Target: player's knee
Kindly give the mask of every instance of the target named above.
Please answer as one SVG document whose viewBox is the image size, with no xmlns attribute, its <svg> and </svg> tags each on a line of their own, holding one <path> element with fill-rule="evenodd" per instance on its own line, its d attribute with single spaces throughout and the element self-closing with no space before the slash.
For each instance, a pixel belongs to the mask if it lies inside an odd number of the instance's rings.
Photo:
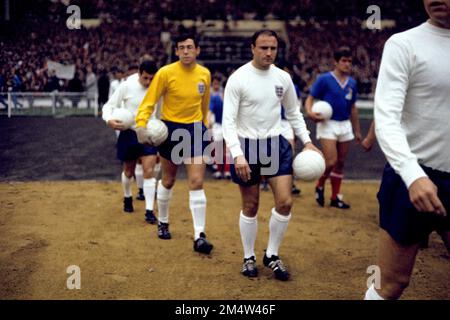
<svg viewBox="0 0 450 320">
<path fill-rule="evenodd" d="M 276 211 L 281 214 L 284 215 L 288 215 L 291 211 L 292 205 L 293 203 L 292 198 L 286 198 L 279 201 L 276 204 Z"/>
<path fill-rule="evenodd" d="M 134 170 L 131 170 L 131 168 L 126 168 L 123 170 L 125 175 L 128 179 L 131 179 L 134 175 Z"/>
<path fill-rule="evenodd" d="M 175 181 L 175 177 L 163 177 L 162 179 L 162 183 L 164 187 L 168 189 L 172 189 L 173 185 L 174 187 Z"/>
<path fill-rule="evenodd" d="M 326 168 L 330 168 L 334 167 L 337 163 L 337 159 L 335 158 L 329 158 L 331 159 L 326 159 Z"/>
<path fill-rule="evenodd" d="M 150 179 L 154 177 L 154 172 L 153 168 L 144 168 L 143 173 L 144 178 L 146 179 Z"/>
<path fill-rule="evenodd" d="M 257 200 L 250 200 L 244 202 L 243 209 L 244 213 L 248 216 L 253 217 L 257 214 L 259 206 L 259 204 Z"/>
<path fill-rule="evenodd" d="M 194 177 L 189 177 L 188 184 L 190 190 L 198 190 L 203 188 L 203 177 L 199 176 L 192 176 Z"/>
</svg>

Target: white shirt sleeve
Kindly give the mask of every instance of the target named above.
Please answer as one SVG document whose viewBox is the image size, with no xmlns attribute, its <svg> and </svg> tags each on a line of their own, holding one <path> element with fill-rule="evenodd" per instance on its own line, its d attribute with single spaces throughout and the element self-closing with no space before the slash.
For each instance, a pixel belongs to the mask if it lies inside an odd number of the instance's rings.
<svg viewBox="0 0 450 320">
<path fill-rule="evenodd" d="M 375 132 L 380 146 L 390 164 L 393 168 L 402 178 L 408 188 L 416 179 L 427 176 L 420 166 L 416 156 L 412 153 L 407 140 L 406 134 L 401 125 L 401 120 L 411 72 L 412 59 L 406 44 L 391 38 L 386 42 L 382 57 L 375 96 L 374 114 L 375 122 Z"/>
<path fill-rule="evenodd" d="M 227 145 L 229 149 L 233 159 L 238 156 L 243 155 L 243 151 L 241 148 L 239 138 L 237 132 L 237 117 L 239 109 L 240 97 L 239 89 L 238 85 L 233 77 L 230 77 L 225 88 L 224 95 L 223 117 L 222 122 L 223 135 Z"/>
<path fill-rule="evenodd" d="M 288 121 L 294 130 L 296 136 L 301 139 L 302 143 L 305 144 L 311 141 L 309 134 L 311 133 L 307 129 L 303 116 L 300 111 L 300 105 L 296 95 L 294 86 L 291 80 L 289 78 L 289 84 L 286 92 L 283 98 L 282 103 L 284 107 L 285 111 L 285 116 Z"/>
<path fill-rule="evenodd" d="M 112 116 L 114 109 L 119 108 L 121 107 L 122 101 L 125 94 L 126 89 L 126 85 L 125 82 L 122 82 L 105 104 L 102 109 L 102 117 L 105 122 L 108 123 L 108 121 L 112 119 Z"/>
</svg>

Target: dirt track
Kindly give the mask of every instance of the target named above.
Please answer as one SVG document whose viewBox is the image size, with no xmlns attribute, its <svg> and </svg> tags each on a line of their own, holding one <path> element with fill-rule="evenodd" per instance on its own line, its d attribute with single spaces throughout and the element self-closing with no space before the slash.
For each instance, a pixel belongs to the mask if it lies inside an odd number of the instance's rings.
<svg viewBox="0 0 450 320">
<path fill-rule="evenodd" d="M 239 197 L 237 186 L 225 181 L 208 181 L 205 186 L 208 202 L 207 235 L 216 247 L 210 257 L 201 256 L 192 250 L 192 225 L 186 183 L 182 179 L 176 183 L 171 210 L 171 230 L 174 238 L 169 241 L 158 240 L 155 228 L 143 222 L 144 204 L 135 202 L 137 213 L 128 216 L 121 211 L 122 192 L 119 182 L 120 164 L 115 158 L 115 135 L 100 119 L 77 117 L 59 119 L 32 117 L 0 118 L 0 237 L 0 299 L 251 299 L 360 299 L 365 290 L 367 266 L 375 264 L 378 211 L 375 196 L 379 183 L 346 183 L 343 188 L 346 198 L 353 206 L 349 212 L 318 208 L 313 199 L 313 184 L 300 184 L 303 195 L 295 200 L 293 215 L 280 253 L 292 273 L 292 280 L 286 283 L 274 280 L 269 270 L 262 268 L 261 257 L 267 243 L 269 214 L 273 201 L 270 193 L 263 193 L 259 214 L 259 231 L 256 246 L 261 273 L 259 279 L 249 280 L 240 275 L 242 251 L 238 227 Z M 450 257 L 437 235 L 433 233 L 429 248 L 420 252 L 410 287 L 404 295 L 405 299 L 450 299 Z M 357 148 L 351 148 L 345 174 L 351 178 L 378 179 L 385 161 L 376 145 L 372 153 L 363 153 Z M 68 290 L 66 268 L 77 264 L 81 269 L 81 290 Z M 365 133 L 370 123 L 363 120 L 362 126 Z M 309 124 L 313 138 L 315 128 Z"/>
<path fill-rule="evenodd" d="M 301 184 L 303 195 L 295 200 L 294 213 L 280 252 L 292 274 L 292 280 L 285 283 L 273 279 L 270 270 L 262 268 L 261 257 L 268 238 L 268 221 L 272 200 L 271 193 L 263 193 L 259 217 L 259 232 L 256 245 L 257 259 L 261 270 L 259 278 L 251 280 L 240 275 L 242 252 L 238 227 L 239 194 L 235 185 L 224 181 L 208 182 L 205 187 L 208 199 L 207 233 L 215 248 L 210 256 L 203 256 L 192 251 L 192 224 L 188 206 L 188 194 L 185 181 L 179 181 L 175 188 L 171 211 L 171 230 L 174 238 L 169 241 L 158 240 L 155 226 L 147 225 L 143 219 L 143 202 L 135 202 L 136 212 L 128 216 L 121 211 L 121 188 L 118 182 L 17 182 L 0 184 L 0 249 L 0 299 L 261 299 L 360 299 L 364 293 L 367 276 L 366 268 L 376 262 L 377 207 L 374 196 L 378 186 L 374 183 L 350 183 L 343 186 L 347 197 L 354 207 L 346 213 L 334 209 L 317 207 L 313 199 L 313 184 Z M 433 234 L 429 248 L 419 253 L 411 285 L 404 296 L 405 299 L 450 299 L 450 257 L 437 235 Z M 66 289 L 66 267 L 77 264 L 81 269 L 81 290 Z"/>
</svg>

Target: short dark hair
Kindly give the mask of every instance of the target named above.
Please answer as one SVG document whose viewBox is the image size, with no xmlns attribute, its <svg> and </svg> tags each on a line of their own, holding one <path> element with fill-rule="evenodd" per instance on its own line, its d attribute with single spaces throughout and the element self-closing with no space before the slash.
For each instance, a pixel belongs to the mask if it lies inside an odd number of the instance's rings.
<svg viewBox="0 0 450 320">
<path fill-rule="evenodd" d="M 143 72 L 144 71 L 148 73 L 149 74 L 154 74 L 157 72 L 157 68 L 155 62 L 150 60 L 143 60 L 139 66 L 139 73 L 142 74 Z"/>
<path fill-rule="evenodd" d="M 175 37 L 174 41 L 176 49 L 178 47 L 178 43 L 183 42 L 189 39 L 192 39 L 195 47 L 198 47 L 198 43 L 199 41 L 198 36 L 192 33 L 183 33 Z"/>
<path fill-rule="evenodd" d="M 272 36 L 276 38 L 277 42 L 279 42 L 279 39 L 277 34 L 275 31 L 268 29 L 263 29 L 254 33 L 251 39 L 252 42 L 251 42 L 254 47 L 256 45 L 256 41 L 259 36 L 262 35 Z"/>
<path fill-rule="evenodd" d="M 334 55 L 334 59 L 337 63 L 343 57 L 352 57 L 352 53 L 350 48 L 347 46 L 342 46 L 335 50 Z"/>
</svg>

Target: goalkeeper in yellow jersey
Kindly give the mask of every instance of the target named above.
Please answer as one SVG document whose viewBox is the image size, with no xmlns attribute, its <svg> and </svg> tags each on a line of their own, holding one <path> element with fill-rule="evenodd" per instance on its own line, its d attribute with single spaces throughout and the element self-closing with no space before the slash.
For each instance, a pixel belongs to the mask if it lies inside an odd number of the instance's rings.
<svg viewBox="0 0 450 320">
<path fill-rule="evenodd" d="M 139 107 L 136 117 L 136 132 L 140 143 L 149 144 L 150 140 L 146 125 L 157 103 L 162 97 L 161 118 L 168 128 L 169 135 L 166 141 L 157 148 L 160 154 L 162 177 L 157 186 L 158 224 L 158 237 L 162 239 L 170 239 L 171 235 L 169 231 L 169 204 L 172 194 L 172 189 L 176 180 L 178 166 L 184 164 L 186 168 L 189 188 L 189 204 L 193 219 L 194 231 L 194 250 L 201 253 L 209 254 L 213 247 L 206 239 L 205 231 L 206 211 L 206 197 L 203 188 L 203 184 L 206 166 L 203 158 L 203 154 L 210 141 L 206 136 L 207 115 L 209 108 L 211 75 L 208 69 L 198 64 L 196 59 L 200 52 L 196 36 L 187 34 L 175 38 L 175 52 L 179 59 L 178 61 L 163 67 L 157 72 L 144 98 Z"/>
</svg>

